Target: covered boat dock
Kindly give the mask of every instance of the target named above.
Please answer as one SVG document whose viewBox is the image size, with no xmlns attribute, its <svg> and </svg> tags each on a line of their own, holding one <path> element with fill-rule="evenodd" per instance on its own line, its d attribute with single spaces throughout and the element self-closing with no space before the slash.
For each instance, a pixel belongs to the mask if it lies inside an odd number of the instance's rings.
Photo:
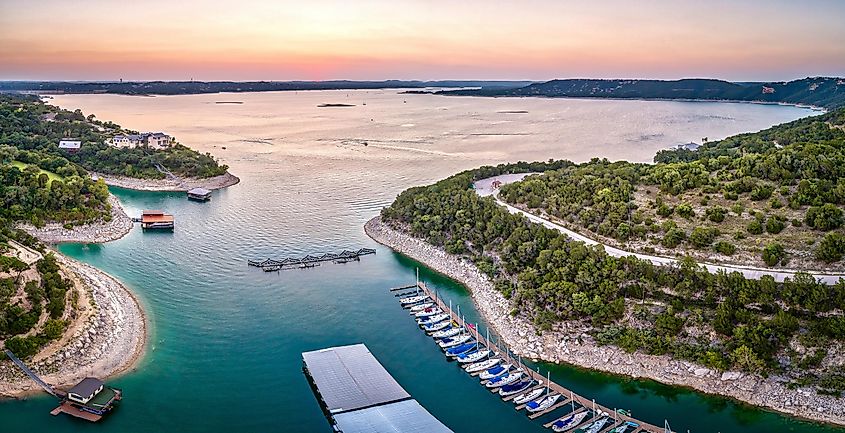
<svg viewBox="0 0 845 433">
<path fill-rule="evenodd" d="M 303 368 L 323 409 L 336 431 L 346 433 L 384 433 L 400 431 L 405 432 L 448 433 L 452 432 L 409 395 L 383 367 L 364 344 L 335 347 L 303 353 Z"/>
</svg>

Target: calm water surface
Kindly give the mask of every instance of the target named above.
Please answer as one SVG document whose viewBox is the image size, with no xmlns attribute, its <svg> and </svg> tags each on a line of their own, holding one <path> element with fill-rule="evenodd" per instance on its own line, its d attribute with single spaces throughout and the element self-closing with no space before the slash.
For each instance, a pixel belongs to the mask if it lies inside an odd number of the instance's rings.
<svg viewBox="0 0 845 433">
<path fill-rule="evenodd" d="M 126 282 L 143 300 L 152 325 L 149 349 L 137 371 L 111 381 L 126 391 L 126 399 L 113 415 L 98 426 L 48 414 L 54 402 L 45 397 L 0 404 L 0 431 L 229 432 L 331 432 L 302 373 L 300 352 L 331 346 L 364 342 L 402 386 L 455 432 L 547 432 L 494 396 L 444 358 L 430 339 L 424 336 L 386 288 L 413 282 L 416 263 L 371 242 L 361 226 L 406 187 L 429 183 L 464 169 L 505 161 L 568 158 L 581 162 L 594 156 L 649 162 L 657 150 L 678 143 L 756 130 L 811 114 L 798 108 L 742 104 L 575 100 L 452 98 L 391 93 L 338 91 L 207 95 L 145 98 L 104 95 L 60 96 L 54 102 L 66 108 L 78 108 L 137 130 L 164 130 L 190 146 L 219 155 L 243 181 L 237 186 L 214 193 L 211 203 L 188 203 L 182 194 L 113 190 L 132 216 L 148 208 L 162 208 L 176 215 L 177 229 L 171 234 L 133 232 L 121 240 L 103 245 L 63 245 L 60 251 L 98 267 Z M 796 421 L 717 398 L 651 382 L 629 380 L 563 366 L 538 365 L 558 381 L 611 406 L 631 409 L 635 415 L 659 425 L 667 417 L 675 430 L 701 432 L 826 432 L 835 430 Z M 267 273 L 245 266 L 246 258 L 279 257 L 362 247 L 377 247 L 378 254 L 349 265 L 328 264 L 315 269 Z M 478 318 L 465 288 L 422 267 L 421 276 L 462 308 L 469 317 Z M 317 108 L 320 103 L 353 103 L 355 108 Z M 238 105 L 213 103 L 234 100 L 245 102 Z"/>
</svg>

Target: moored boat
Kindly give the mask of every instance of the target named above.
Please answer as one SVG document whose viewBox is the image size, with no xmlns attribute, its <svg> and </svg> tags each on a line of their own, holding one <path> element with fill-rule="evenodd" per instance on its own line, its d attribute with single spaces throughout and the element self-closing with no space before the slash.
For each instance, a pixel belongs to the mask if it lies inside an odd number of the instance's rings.
<svg viewBox="0 0 845 433">
<path fill-rule="evenodd" d="M 490 368 L 482 372 L 478 377 L 482 380 L 489 380 L 495 377 L 501 376 L 506 373 L 510 370 L 511 366 L 510 364 L 504 364 L 502 365 L 498 365 Z"/>
<path fill-rule="evenodd" d="M 488 369 L 493 367 L 497 365 L 502 360 L 498 358 L 492 358 L 486 360 L 470 364 L 465 367 L 465 371 L 469 373 L 473 373 Z"/>
<path fill-rule="evenodd" d="M 438 323 L 448 319 L 450 315 L 443 313 L 439 313 L 441 314 L 437 314 L 425 317 L 419 318 L 416 320 L 419 325 L 424 325 Z"/>
<path fill-rule="evenodd" d="M 505 397 L 523 392 L 535 383 L 532 379 L 528 379 L 523 381 L 510 383 L 505 385 L 500 388 L 499 393 L 500 397 Z M 519 372 L 520 377 L 522 372 Z"/>
<path fill-rule="evenodd" d="M 477 342 L 472 341 L 450 348 L 445 351 L 448 356 L 452 357 L 457 356 L 460 354 L 468 352 L 475 349 L 477 346 Z"/>
<path fill-rule="evenodd" d="M 582 411 L 582 412 L 571 414 L 564 418 L 558 420 L 553 423 L 551 427 L 554 432 L 564 432 L 569 430 L 581 424 L 586 417 L 590 415 L 590 411 Z"/>
<path fill-rule="evenodd" d="M 444 338 L 437 344 L 444 349 L 459 345 L 465 343 L 473 337 L 469 334 L 460 334 L 462 335 L 457 335 L 453 337 Z"/>
<path fill-rule="evenodd" d="M 415 317 L 420 318 L 421 318 L 442 314 L 442 310 L 439 308 L 435 307 L 431 307 L 429 308 L 415 313 Z"/>
<path fill-rule="evenodd" d="M 517 381 L 522 377 L 523 373 L 520 371 L 516 371 L 492 378 L 484 385 L 488 388 L 496 388 L 505 386 L 513 383 Z"/>
<path fill-rule="evenodd" d="M 628 421 L 625 422 L 625 423 L 611 430 L 610 433 L 625 433 L 631 427 L 632 431 L 637 429 L 639 426 L 639 424 L 634 422 Z"/>
<path fill-rule="evenodd" d="M 492 352 L 487 349 L 483 349 L 475 352 L 458 355 L 457 359 L 458 363 L 465 364 L 476 362 L 481 360 L 488 356 Z"/>
<path fill-rule="evenodd" d="M 530 401 L 526 404 L 526 410 L 531 413 L 541 412 L 549 408 L 555 404 L 559 400 L 561 396 L 560 394 L 549 394 L 536 400 Z"/>
<path fill-rule="evenodd" d="M 430 298 L 426 295 L 417 295 L 419 296 L 414 296 L 400 299 L 400 303 L 404 306 L 415 304 L 428 300 Z"/>
<path fill-rule="evenodd" d="M 589 426 L 575 430 L 576 433 L 597 433 L 601 431 L 607 424 L 610 420 L 606 412 L 602 412 L 597 418 L 597 420 L 591 423 Z"/>
<path fill-rule="evenodd" d="M 415 305 L 409 309 L 413 313 L 415 313 L 432 307 L 436 304 L 429 302 L 421 304 Z"/>
<path fill-rule="evenodd" d="M 442 321 L 438 323 L 433 323 L 425 325 L 423 325 L 423 328 L 426 333 L 430 333 L 444 329 L 449 327 L 452 324 L 448 321 Z"/>
<path fill-rule="evenodd" d="M 527 403 L 536 399 L 542 394 L 544 393 L 545 389 L 543 388 L 539 388 L 534 390 L 516 397 L 513 399 L 513 403 L 517 405 Z"/>
<path fill-rule="evenodd" d="M 455 326 L 432 333 L 431 337 L 439 339 L 449 338 L 459 334 L 463 331 L 463 328 L 456 326 Z"/>
</svg>

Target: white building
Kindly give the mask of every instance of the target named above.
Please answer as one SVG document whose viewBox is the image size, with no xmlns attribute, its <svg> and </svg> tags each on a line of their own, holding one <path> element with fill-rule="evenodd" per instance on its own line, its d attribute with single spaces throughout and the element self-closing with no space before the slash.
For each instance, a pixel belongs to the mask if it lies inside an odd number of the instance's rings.
<svg viewBox="0 0 845 433">
<path fill-rule="evenodd" d="M 81 147 L 81 140 L 77 139 L 72 139 L 68 138 L 66 139 L 62 139 L 59 141 L 58 148 L 72 153 L 77 152 Z"/>
<path fill-rule="evenodd" d="M 110 141 L 110 145 L 117 147 L 125 147 L 132 148 L 145 145 L 157 149 L 163 149 L 171 146 L 173 142 L 173 138 L 163 133 L 159 132 L 152 133 L 148 132 L 147 133 L 137 134 L 122 134 L 114 136 Z"/>
</svg>

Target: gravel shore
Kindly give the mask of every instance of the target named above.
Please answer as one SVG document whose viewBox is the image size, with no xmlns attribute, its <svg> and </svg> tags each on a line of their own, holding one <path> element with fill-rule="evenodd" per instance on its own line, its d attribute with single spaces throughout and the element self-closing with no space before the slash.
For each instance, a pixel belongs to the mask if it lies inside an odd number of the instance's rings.
<svg viewBox="0 0 845 433">
<path fill-rule="evenodd" d="M 702 392 L 730 397 L 746 403 L 771 409 L 801 418 L 841 425 L 845 425 L 845 399 L 817 394 L 813 388 L 788 389 L 779 377 L 764 378 L 739 372 L 719 372 L 685 361 L 674 360 L 667 356 L 656 356 L 639 353 L 630 354 L 611 346 L 598 346 L 580 325 L 560 324 L 551 331 L 538 335 L 530 320 L 522 315 L 512 316 L 509 302 L 494 287 L 491 281 L 470 262 L 387 225 L 378 216 L 365 223 L 365 233 L 376 241 L 464 284 L 471 292 L 477 308 L 502 337 L 514 352 L 524 357 L 556 363 L 565 363 L 630 377 L 651 379 L 668 384 L 688 387 Z"/>
<path fill-rule="evenodd" d="M 72 229 L 65 229 L 61 223 L 50 223 L 41 228 L 37 228 L 29 224 L 19 224 L 18 227 L 46 244 L 67 243 L 71 242 L 80 243 L 103 243 L 122 238 L 132 229 L 133 223 L 131 219 L 126 213 L 115 196 L 109 195 L 112 220 L 108 222 L 102 222 L 73 227 Z"/>
<path fill-rule="evenodd" d="M 239 178 L 227 172 L 223 175 L 207 178 L 156 179 L 142 179 L 119 176 L 92 173 L 92 177 L 96 179 L 99 178 L 103 179 L 107 185 L 136 190 L 147 191 L 187 191 L 191 189 L 199 187 L 211 190 L 225 188 L 239 183 Z"/>
<path fill-rule="evenodd" d="M 106 378 L 128 371 L 134 367 L 143 353 L 147 338 L 146 318 L 138 301 L 126 287 L 114 278 L 91 266 L 68 258 L 56 253 L 63 270 L 84 287 L 85 293 L 80 298 L 80 305 L 90 299 L 94 302 L 81 305 L 78 313 L 81 323 L 73 323 L 69 331 L 61 340 L 50 345 L 28 362 L 29 367 L 50 384 L 62 388 L 73 386 L 86 376 Z M 40 392 L 40 388 L 7 360 L 0 363 L 0 397 L 20 397 Z"/>
</svg>

